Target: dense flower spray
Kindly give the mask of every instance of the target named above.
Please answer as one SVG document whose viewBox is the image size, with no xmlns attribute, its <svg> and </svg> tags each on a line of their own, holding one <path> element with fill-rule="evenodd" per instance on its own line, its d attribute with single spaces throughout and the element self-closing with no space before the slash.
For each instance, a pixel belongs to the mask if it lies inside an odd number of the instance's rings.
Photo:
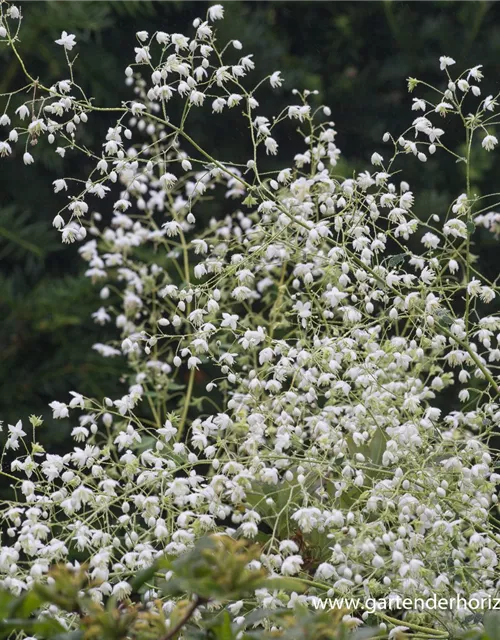
<svg viewBox="0 0 500 640">
<path fill-rule="evenodd" d="M 318 595 L 350 594 L 372 597 L 486 596 L 498 593 L 498 476 L 490 440 L 499 425 L 500 316 L 494 310 L 499 287 L 478 272 L 471 252 L 477 223 L 499 236 L 499 214 L 491 211 L 496 196 L 475 196 L 470 187 L 471 147 L 478 137 L 485 152 L 494 150 L 497 97 L 480 95 L 481 66 L 451 77 L 453 58 L 440 57 L 445 88 L 425 88 L 435 97 L 415 98 L 411 108 L 418 114 L 403 136 L 384 135 L 387 152 L 371 155 L 372 168 L 342 180 L 335 169 L 340 153 L 329 107 L 318 106 L 316 92 L 294 92 L 294 103 L 273 118 L 263 115 L 266 92 L 283 84 L 278 71 L 256 81 L 253 59 L 237 39 L 220 46 L 212 23 L 223 18 L 223 7 L 211 6 L 205 19 L 196 19 L 188 35 L 140 31 L 125 74 L 133 99 L 119 106 L 97 107 L 77 84 L 72 56 L 78 40 L 64 31 L 56 42 L 67 56 L 69 77 L 47 87 L 31 76 L 21 57 L 20 9 L 1 2 L 0 38 L 21 64 L 31 96 L 24 104 L 25 87 L 1 97 L 0 155 L 36 164 L 35 142 L 42 138 L 61 156 L 83 153 L 94 162 L 89 176 L 58 178 L 53 185 L 64 203 L 52 222 L 65 243 L 77 243 L 90 279 L 100 287 L 100 303 L 93 316 L 95 323 L 116 325 L 116 341 L 93 346 L 103 357 L 124 358 L 127 381 L 121 398 L 88 398 L 75 391 L 68 400 L 51 402 L 54 418 L 72 418 L 75 448 L 62 456 L 48 453 L 36 442 L 38 423 L 9 425 L 3 458 L 16 452 L 9 473 L 17 497 L 0 508 L 7 527 L 0 549 L 0 583 L 18 593 L 46 573 L 51 563 L 84 557 L 94 583 L 93 596 L 127 598 L 130 578 L 162 552 L 181 554 L 200 536 L 213 530 L 262 542 L 260 564 L 271 573 L 300 577 L 309 591 L 300 596 L 262 590 L 234 609 L 242 626 L 253 607 L 292 607 Z M 450 208 L 423 221 L 413 214 L 414 195 L 395 167 L 406 153 L 429 165 L 450 150 L 445 142 L 447 121 L 456 116 L 464 124 L 466 181 Z M 235 110 L 247 128 L 250 154 L 241 145 L 231 160 L 220 160 L 190 136 L 190 117 L 196 109 L 209 121 Z M 418 612 L 402 616 L 407 629 L 427 621 L 444 638 L 451 624 L 465 624 L 473 613 L 465 608 L 450 615 L 440 610 L 430 622 Z M 109 117 L 109 130 L 99 149 L 87 149 L 80 141 L 80 133 L 99 114 Z M 297 127 L 297 154 L 280 165 L 280 132 L 292 121 Z M 372 614 L 384 632 L 392 618 Z M 410 78 L 410 92 L 421 83 Z"/>
</svg>

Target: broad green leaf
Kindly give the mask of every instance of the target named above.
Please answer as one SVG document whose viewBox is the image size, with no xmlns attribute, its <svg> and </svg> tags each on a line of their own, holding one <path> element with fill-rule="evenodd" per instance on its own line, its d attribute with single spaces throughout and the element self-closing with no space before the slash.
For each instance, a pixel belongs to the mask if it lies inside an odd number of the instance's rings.
<svg viewBox="0 0 500 640">
<path fill-rule="evenodd" d="M 388 264 L 390 268 L 396 267 L 404 262 L 406 258 L 406 254 L 402 253 L 403 254 L 398 254 L 390 257 L 389 261 L 388 259 Z"/>
<path fill-rule="evenodd" d="M 492 611 L 485 614 L 483 622 L 485 632 L 487 636 L 488 640 L 500 640 L 500 613 L 498 612 Z"/>
<path fill-rule="evenodd" d="M 30 591 L 22 596 L 16 601 L 12 603 L 10 614 L 11 617 L 27 618 L 35 612 L 45 601 L 41 594 Z"/>
<path fill-rule="evenodd" d="M 381 463 L 383 454 L 385 450 L 386 446 L 386 437 L 381 428 L 377 428 L 370 442 L 370 460 L 373 465 L 377 466 Z"/>
</svg>

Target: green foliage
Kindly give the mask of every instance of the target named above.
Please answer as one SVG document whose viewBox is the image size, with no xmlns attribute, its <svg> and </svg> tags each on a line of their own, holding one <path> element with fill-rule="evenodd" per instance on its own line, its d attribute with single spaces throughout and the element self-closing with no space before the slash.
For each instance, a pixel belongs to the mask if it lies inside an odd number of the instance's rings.
<svg viewBox="0 0 500 640">
<path fill-rule="evenodd" d="M 0 640 L 7 640 L 14 631 L 52 640 L 173 640 L 181 637 L 187 640 L 269 640 L 273 638 L 287 640 L 344 640 L 348 636 L 354 640 L 371 637 L 375 634 L 369 629 L 353 635 L 342 621 L 342 611 L 312 612 L 301 606 L 294 610 L 255 610 L 247 616 L 244 628 L 235 621 L 227 606 L 251 594 L 255 589 L 266 588 L 284 592 L 301 590 L 301 581 L 293 578 L 267 578 L 265 569 L 248 569 L 248 564 L 259 556 L 260 547 L 223 536 L 214 536 L 201 539 L 191 551 L 177 558 L 161 557 L 152 566 L 138 575 L 132 584 L 132 593 L 120 603 L 115 595 L 105 603 L 94 602 L 89 591 L 90 586 L 84 570 L 73 571 L 61 565 L 51 571 L 49 584 L 36 584 L 33 589 L 18 597 L 9 592 L 0 592 Z M 159 580 L 158 595 L 177 598 L 175 607 L 167 617 L 158 599 L 145 605 L 140 596 L 167 571 L 171 576 L 168 581 Z M 58 617 L 45 613 L 49 605 L 57 607 Z M 70 622 L 68 628 L 62 624 L 62 617 Z M 201 616 L 195 614 L 200 609 Z"/>
<path fill-rule="evenodd" d="M 36 267 L 36 261 L 44 258 L 49 251 L 55 251 L 58 245 L 57 239 L 51 231 L 43 221 L 30 220 L 30 216 L 26 211 L 22 212 L 11 206 L 4 209 L 2 213 L 0 228 L 0 260 L 7 260 L 18 262 L 24 262 L 27 271 L 33 271 Z M 35 243 L 32 238 L 36 238 Z"/>
<path fill-rule="evenodd" d="M 131 585 L 132 591 L 127 597 L 119 599 L 115 594 L 102 603 L 94 601 L 90 590 L 92 586 L 83 568 L 75 571 L 61 565 L 51 570 L 49 583 L 38 583 L 29 591 L 19 596 L 7 591 L 0 591 L 0 640 L 6 640 L 18 633 L 49 640 L 205 640 L 359 640 L 381 637 L 379 629 L 364 627 L 357 629 L 342 621 L 344 611 L 336 609 L 317 611 L 299 605 L 292 609 L 255 609 L 245 613 L 244 625 L 236 620 L 230 606 L 261 588 L 283 593 L 303 590 L 302 580 L 294 578 L 268 578 L 265 570 L 248 568 L 249 563 L 260 556 L 260 547 L 224 536 L 210 536 L 199 540 L 194 548 L 177 558 L 165 556 L 158 558 L 153 565 L 137 575 Z M 474 628 L 459 637 L 463 640 L 499 640 L 499 615 L 491 611 L 485 615 L 483 628 Z M 167 615 L 162 607 L 163 599 L 174 597 L 174 606 Z M 143 594 L 154 586 L 159 599 L 146 601 Z M 57 616 L 48 613 L 48 606 L 57 610 Z M 412 637 L 400 631 L 395 638 Z M 169 580 L 162 579 L 167 571 Z M 419 635 L 417 628 L 411 634 Z"/>
<path fill-rule="evenodd" d="M 465 66 L 483 62 L 486 68 L 496 68 L 500 47 L 500 4 L 489 2 L 431 2 L 421 3 L 381 2 L 362 3 L 252 2 L 229 2 L 226 7 L 226 19 L 219 27 L 221 36 L 237 34 L 260 68 L 281 68 L 286 83 L 278 95 L 267 95 L 269 113 L 278 112 L 286 94 L 295 86 L 319 90 L 341 132 L 338 143 L 346 155 L 339 164 L 339 173 L 348 174 L 366 161 L 388 127 L 402 131 L 408 98 L 402 78 L 414 75 L 427 77 L 431 83 L 436 79 L 436 60 L 445 52 Z M 48 401 L 64 398 L 75 386 L 91 394 L 98 387 L 102 395 L 110 394 L 108 368 L 89 348 L 94 341 L 105 342 L 105 331 L 94 326 L 89 316 L 97 306 L 90 288 L 83 280 L 83 268 L 70 249 L 61 249 L 50 225 L 58 206 L 49 184 L 63 173 L 78 175 L 82 168 L 69 156 L 63 160 L 44 149 L 33 166 L 19 169 L 19 163 L 2 162 L 0 177 L 0 252 L 1 270 L 0 291 L 2 326 L 0 346 L 6 357 L 0 382 L 6 385 L 0 404 L 0 417 L 6 421 L 14 420 L 24 406 L 46 415 Z M 132 42 L 138 28 L 152 32 L 164 25 L 179 31 L 196 16 L 204 14 L 209 2 L 92 1 L 63 2 L 47 1 L 21 6 L 25 14 L 21 47 L 32 73 L 57 80 L 66 74 L 66 61 L 50 45 L 64 29 L 77 34 L 80 55 L 86 64 L 79 67 L 79 79 L 86 91 L 104 105 L 131 98 L 123 82 L 123 70 L 133 56 Z M 441 170 L 425 176 L 412 164 L 405 170 L 412 186 L 420 192 L 416 210 L 426 219 L 435 212 L 444 216 L 446 203 L 461 192 L 452 161 L 441 163 Z M 208 141 L 220 157 L 226 157 L 240 141 L 240 132 L 225 119 L 208 130 L 196 117 L 188 123 L 188 131 L 203 144 Z M 474 155 L 473 190 L 478 194 L 496 191 L 493 155 L 481 154 L 479 163 Z M 473 242 L 482 245 L 478 268 L 493 280 L 497 275 L 495 247 L 488 235 L 476 231 Z M 0 93 L 23 85 L 22 74 L 15 58 L 4 64 L 1 57 Z M 93 140 L 85 140 L 89 146 L 103 136 L 96 118 Z M 291 152 L 291 138 L 281 142 L 282 153 Z M 46 435 L 60 440 L 61 433 Z"/>
<path fill-rule="evenodd" d="M 37 251 L 43 252 L 48 247 L 39 242 L 39 236 L 21 233 L 16 243 L 6 243 L 13 259 L 15 250 L 19 261 L 25 256 L 24 262 L 13 266 L 10 272 L 0 277 L 0 311 L 2 318 L 2 329 L 0 341 L 3 365 L 0 369 L 0 383 L 4 391 L 2 418 L 10 422 L 15 419 L 16 411 L 24 413 L 28 410 L 48 415 L 48 403 L 58 395 L 62 386 L 69 390 L 84 387 L 101 396 L 111 373 L 116 373 L 118 365 L 112 360 L 105 360 L 92 350 L 92 344 L 101 340 L 105 332 L 88 320 L 90 313 L 95 307 L 94 298 L 95 294 L 90 283 L 86 279 L 72 275 L 60 275 L 50 272 L 44 273 L 38 258 L 31 249 L 31 242 Z M 68 431 L 64 428 L 57 433 L 45 434 L 44 440 L 53 442 L 62 439 Z M 11 238 L 18 232 L 17 227 L 11 227 Z"/>
</svg>

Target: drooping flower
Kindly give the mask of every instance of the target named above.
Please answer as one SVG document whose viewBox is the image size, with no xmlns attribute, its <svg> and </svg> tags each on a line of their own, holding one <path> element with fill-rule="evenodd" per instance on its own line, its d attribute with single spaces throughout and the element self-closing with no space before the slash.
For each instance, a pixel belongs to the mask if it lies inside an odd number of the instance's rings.
<svg viewBox="0 0 500 640">
<path fill-rule="evenodd" d="M 498 143 L 498 139 L 493 135 L 488 134 L 483 138 L 482 142 L 482 146 L 486 151 L 490 151 L 493 150 Z"/>
</svg>

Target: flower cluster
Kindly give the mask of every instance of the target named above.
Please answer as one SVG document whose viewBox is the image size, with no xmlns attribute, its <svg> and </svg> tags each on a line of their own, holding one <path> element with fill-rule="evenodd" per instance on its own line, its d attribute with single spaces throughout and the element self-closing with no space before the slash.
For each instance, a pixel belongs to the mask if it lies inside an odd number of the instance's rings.
<svg viewBox="0 0 500 640">
<path fill-rule="evenodd" d="M 70 76 L 46 88 L 22 66 L 34 97 L 0 117 L 2 156 L 16 155 L 24 144 L 24 163 L 37 161 L 27 148 L 41 137 L 60 155 L 85 153 L 95 166 L 86 178 L 59 178 L 53 185 L 67 200 L 53 220 L 64 242 L 77 242 L 90 279 L 100 287 L 100 305 L 93 315 L 95 323 L 116 325 L 116 341 L 93 346 L 104 357 L 123 358 L 126 384 L 121 398 L 88 398 L 75 391 L 67 402 L 51 402 L 54 419 L 71 418 L 75 448 L 62 456 L 47 452 L 17 424 L 9 429 L 4 455 L 16 451 L 10 472 L 17 495 L 0 509 L 8 529 L 0 547 L 0 584 L 20 593 L 59 560 L 86 559 L 96 601 L 112 594 L 124 599 L 130 591 L 128 580 L 162 553 L 181 554 L 208 531 L 261 540 L 264 552 L 257 563 L 273 573 L 307 579 L 312 596 L 257 590 L 254 602 L 239 603 L 235 611 L 242 623 L 253 606 L 289 607 L 321 594 L 428 597 L 432 593 L 480 597 L 497 592 L 500 536 L 493 526 L 498 500 L 495 452 L 488 444 L 499 425 L 500 314 L 494 312 L 498 286 L 477 271 L 471 250 L 477 223 L 498 234 L 498 214 L 470 189 L 472 141 L 481 135 L 484 150 L 495 148 L 496 97 L 480 98 L 481 67 L 471 68 L 453 80 L 448 71 L 455 61 L 443 55 L 444 89 L 432 88 L 436 100 L 416 98 L 411 109 L 422 112 L 403 136 L 384 135 L 390 161 L 374 152 L 371 169 L 341 180 L 335 170 L 340 153 L 329 108 L 319 105 L 314 91 L 294 92 L 294 103 L 272 119 L 262 115 L 266 92 L 282 85 L 279 71 L 255 82 L 253 55 L 241 55 L 242 42 L 217 43 L 213 22 L 223 17 L 223 7 L 215 4 L 204 19 L 195 19 L 190 35 L 138 32 L 135 59 L 124 72 L 134 98 L 118 107 L 97 107 L 76 83 L 68 56 Z M 453 153 L 445 143 L 447 119 L 456 115 L 463 121 L 467 143 L 466 182 L 447 213 L 420 220 L 413 211 L 414 194 L 395 168 L 397 159 L 410 153 L 423 163 L 438 153 Z M 251 156 L 241 146 L 230 161 L 218 159 L 189 135 L 191 111 L 201 110 L 206 118 L 223 118 L 232 108 L 247 126 Z M 79 142 L 80 132 L 100 110 L 114 119 L 99 150 L 90 151 Z M 0 36 L 18 57 L 19 9 L 1 3 Z M 279 137 L 297 126 L 297 154 L 280 165 Z M 58 41 L 67 56 L 78 43 L 64 31 Z M 472 613 L 463 609 L 453 614 L 458 623 Z M 420 83 L 410 78 L 410 91 Z"/>
</svg>

